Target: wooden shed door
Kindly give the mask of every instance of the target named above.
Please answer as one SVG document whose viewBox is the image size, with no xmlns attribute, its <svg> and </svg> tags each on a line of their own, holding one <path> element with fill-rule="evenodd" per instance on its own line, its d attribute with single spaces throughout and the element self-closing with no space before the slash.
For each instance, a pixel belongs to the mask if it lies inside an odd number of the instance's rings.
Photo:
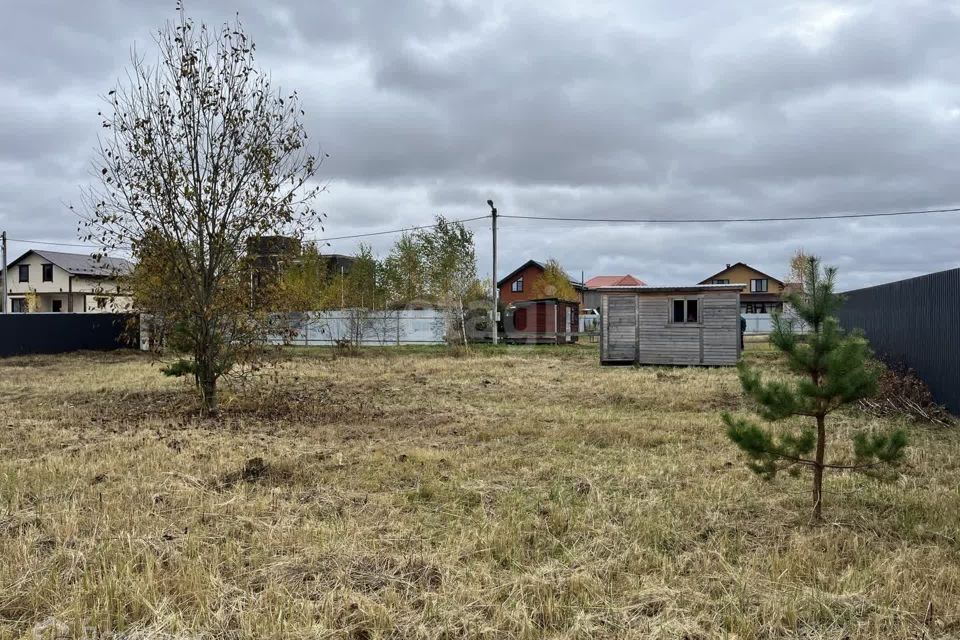
<svg viewBox="0 0 960 640">
<path fill-rule="evenodd" d="M 633 361 L 636 357 L 637 311 L 637 296 L 611 295 L 607 299 L 607 313 L 603 319 L 604 325 L 604 340 L 606 348 L 606 360 L 613 361 Z"/>
<path fill-rule="evenodd" d="M 547 312 L 546 303 L 536 303 L 535 308 L 535 331 L 539 333 L 543 333 L 547 332 Z"/>
</svg>

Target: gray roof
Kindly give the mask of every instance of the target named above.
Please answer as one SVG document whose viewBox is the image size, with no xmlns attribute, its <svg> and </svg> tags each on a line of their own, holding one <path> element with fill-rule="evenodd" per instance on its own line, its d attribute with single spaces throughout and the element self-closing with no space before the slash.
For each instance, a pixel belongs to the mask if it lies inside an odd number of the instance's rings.
<svg viewBox="0 0 960 640">
<path fill-rule="evenodd" d="M 601 292 L 615 292 L 619 291 L 645 293 L 652 292 L 687 291 L 741 291 L 744 285 L 741 284 L 711 285 L 691 285 L 657 285 L 653 286 L 627 285 L 615 285 L 600 287 L 593 290 Z"/>
<path fill-rule="evenodd" d="M 133 263 L 123 258 L 103 257 L 95 257 L 89 254 L 77 254 L 34 249 L 28 251 L 12 262 L 7 268 L 11 267 L 22 260 L 31 253 L 34 253 L 72 275 L 84 276 L 105 277 L 129 274 L 133 268 Z"/>
</svg>

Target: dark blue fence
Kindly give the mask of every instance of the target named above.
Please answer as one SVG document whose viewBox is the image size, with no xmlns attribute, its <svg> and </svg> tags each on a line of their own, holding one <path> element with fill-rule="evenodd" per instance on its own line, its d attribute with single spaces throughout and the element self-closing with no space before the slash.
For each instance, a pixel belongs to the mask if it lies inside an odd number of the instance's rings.
<svg viewBox="0 0 960 640">
<path fill-rule="evenodd" d="M 0 315 L 0 356 L 59 353 L 82 350 L 109 350 L 137 346 L 137 340 L 131 338 L 138 335 L 137 317 L 132 314 L 106 313 L 10 313 Z"/>
<path fill-rule="evenodd" d="M 937 401 L 945 406 L 954 414 L 960 415 L 960 269 L 952 269 L 892 283 L 846 292 L 846 300 L 839 314 L 841 325 L 847 329 L 859 328 L 866 334 L 875 353 L 888 364 L 910 367 L 926 382 Z"/>
</svg>

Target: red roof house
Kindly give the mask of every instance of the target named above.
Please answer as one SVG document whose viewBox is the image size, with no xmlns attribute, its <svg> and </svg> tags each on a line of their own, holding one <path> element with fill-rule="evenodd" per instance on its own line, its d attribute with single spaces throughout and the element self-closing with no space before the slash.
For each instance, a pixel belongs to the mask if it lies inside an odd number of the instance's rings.
<svg viewBox="0 0 960 640">
<path fill-rule="evenodd" d="M 600 287 L 619 286 L 646 286 L 645 282 L 634 277 L 634 276 L 627 274 L 628 275 L 596 276 L 588 280 L 584 284 L 588 289 Z"/>
<path fill-rule="evenodd" d="M 631 275 L 608 275 L 596 276 L 590 279 L 585 282 L 586 292 L 584 293 L 582 309 L 599 309 L 600 303 L 600 295 L 596 290 L 601 287 L 622 286 L 646 286 L 645 282 Z"/>
</svg>

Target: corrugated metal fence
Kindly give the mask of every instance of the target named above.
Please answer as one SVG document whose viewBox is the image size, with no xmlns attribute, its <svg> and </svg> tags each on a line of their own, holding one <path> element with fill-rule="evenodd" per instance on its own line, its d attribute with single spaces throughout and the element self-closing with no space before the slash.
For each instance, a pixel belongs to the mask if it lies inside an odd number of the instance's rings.
<svg viewBox="0 0 960 640">
<path fill-rule="evenodd" d="M 858 328 L 863 330 L 877 355 L 890 364 L 911 367 L 927 383 L 938 402 L 943 403 L 953 414 L 960 414 L 960 269 L 953 269 L 892 283 L 846 292 L 846 301 L 839 314 L 841 325 L 846 329 Z"/>
<path fill-rule="evenodd" d="M 0 356 L 61 353 L 82 350 L 107 350 L 136 347 L 137 316 L 133 314 L 107 313 L 49 313 L 14 313 L 0 314 Z"/>
</svg>

